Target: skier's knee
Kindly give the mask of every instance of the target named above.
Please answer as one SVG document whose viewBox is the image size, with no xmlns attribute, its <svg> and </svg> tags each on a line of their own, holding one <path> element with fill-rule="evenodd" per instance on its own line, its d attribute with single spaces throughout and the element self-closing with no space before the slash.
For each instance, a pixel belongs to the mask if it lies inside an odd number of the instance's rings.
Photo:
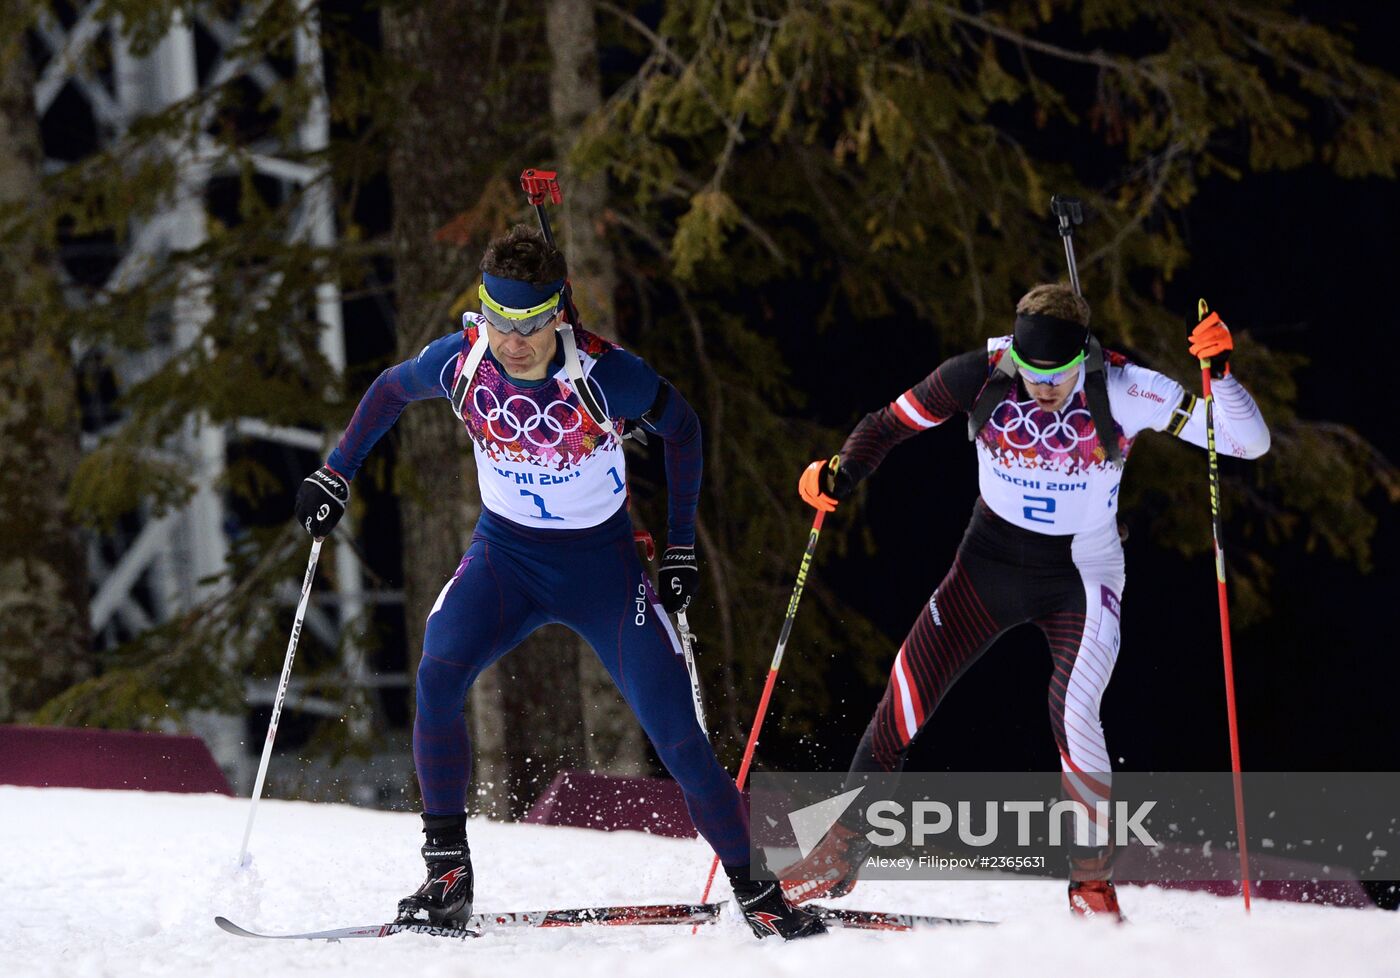
<svg viewBox="0 0 1400 978">
<path fill-rule="evenodd" d="M 426 709 L 434 714 L 444 708 L 462 707 L 465 695 L 476 675 L 475 671 L 453 664 L 425 653 L 420 661 L 416 683 L 417 698 L 420 710 Z"/>
<path fill-rule="evenodd" d="M 668 771 L 683 788 L 689 783 L 708 779 L 717 769 L 724 780 L 729 780 L 720 767 L 709 744 L 697 727 L 694 733 L 675 743 L 663 744 L 652 739 L 659 758 Z"/>
</svg>

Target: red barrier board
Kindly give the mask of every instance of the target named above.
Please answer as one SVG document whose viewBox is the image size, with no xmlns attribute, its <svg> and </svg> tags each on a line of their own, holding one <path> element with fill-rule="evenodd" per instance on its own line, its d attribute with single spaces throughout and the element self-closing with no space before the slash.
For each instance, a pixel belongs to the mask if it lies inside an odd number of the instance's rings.
<svg viewBox="0 0 1400 978">
<path fill-rule="evenodd" d="M 203 741 L 198 737 L 108 730 L 0 725 L 0 783 L 36 787 L 71 787 L 233 795 L 228 782 Z"/>
</svg>

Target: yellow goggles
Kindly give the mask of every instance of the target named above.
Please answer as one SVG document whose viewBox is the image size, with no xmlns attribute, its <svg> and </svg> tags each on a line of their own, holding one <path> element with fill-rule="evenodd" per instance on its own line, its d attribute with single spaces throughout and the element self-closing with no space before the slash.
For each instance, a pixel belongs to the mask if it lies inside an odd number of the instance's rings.
<svg viewBox="0 0 1400 978">
<path fill-rule="evenodd" d="M 536 332 L 547 324 L 558 311 L 563 293 L 556 293 L 547 300 L 533 307 L 521 309 L 504 306 L 491 297 L 484 283 L 479 286 L 478 292 L 483 315 L 491 325 L 501 331 L 518 333 L 527 336 Z"/>
</svg>

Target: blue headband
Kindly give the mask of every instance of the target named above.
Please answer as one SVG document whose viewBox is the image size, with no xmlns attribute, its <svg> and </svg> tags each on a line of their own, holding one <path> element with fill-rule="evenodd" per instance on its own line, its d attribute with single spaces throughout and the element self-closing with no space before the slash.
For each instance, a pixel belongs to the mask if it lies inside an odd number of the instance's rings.
<svg viewBox="0 0 1400 978">
<path fill-rule="evenodd" d="M 566 281 L 562 278 L 552 282 L 536 285 L 520 280 L 499 277 L 488 273 L 483 273 L 483 282 L 490 297 L 503 306 L 513 309 L 527 309 L 532 308 L 560 293 L 564 287 Z"/>
</svg>

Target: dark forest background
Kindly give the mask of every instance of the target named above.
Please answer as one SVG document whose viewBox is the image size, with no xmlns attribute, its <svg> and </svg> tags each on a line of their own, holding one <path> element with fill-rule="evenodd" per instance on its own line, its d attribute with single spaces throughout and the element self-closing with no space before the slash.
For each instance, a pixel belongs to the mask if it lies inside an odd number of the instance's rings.
<svg viewBox="0 0 1400 978">
<path fill-rule="evenodd" d="M 646 356 L 697 406 L 708 437 L 700 546 L 705 588 L 691 616 L 721 759 L 737 765 L 812 517 L 795 492 L 804 463 L 833 453 L 856 421 L 983 337 L 1008 332 L 1014 299 L 1036 282 L 1065 274 L 1048 204 L 1052 191 L 1083 196 L 1089 215 L 1077 238 L 1085 289 L 1104 343 L 1198 387 L 1183 337 L 1201 295 L 1235 330 L 1237 372 L 1275 428 L 1275 450 L 1259 464 L 1223 460 L 1243 761 L 1250 770 L 1387 770 L 1400 763 L 1400 740 L 1387 729 L 1400 672 L 1387 613 L 1396 600 L 1396 433 L 1388 411 L 1400 139 L 1394 5 L 1183 2 L 836 3 L 390 2 L 328 3 L 244 10 L 245 47 L 281 56 L 306 12 L 320 17 L 334 138 L 313 160 L 334 186 L 341 245 L 329 252 L 277 239 L 304 200 L 252 177 L 248 155 L 294 126 L 320 82 L 287 69 L 262 93 L 234 77 L 105 144 L 68 101 L 35 119 L 25 81 L 53 55 L 33 34 L 7 33 L 5 118 L 29 175 L 0 204 L 8 267 L 0 333 L 18 370 L 0 398 L 33 407 L 36 377 L 74 376 L 68 402 L 46 409 L 47 426 L 11 425 L 0 467 L 9 588 L 41 596 L 0 630 L 0 664 L 10 692 L 0 719 L 141 729 L 180 722 L 194 708 L 241 713 L 256 745 L 267 715 L 242 706 L 242 677 L 276 675 L 291 612 L 268 601 L 274 581 L 299 578 L 307 542 L 287 521 L 297 482 L 320 463 L 314 454 L 239 442 L 223 488 L 236 514 L 231 562 L 218 598 L 151 632 L 110 641 L 52 623 L 82 621 L 80 541 L 188 498 L 184 470 L 151 452 L 194 416 L 211 425 L 244 416 L 336 433 L 375 374 L 455 327 L 489 235 L 530 216 L 514 180 L 524 165 L 559 168 L 567 201 L 557 220 L 586 322 Z M 958 423 L 908 442 L 827 522 L 759 753 L 767 768 L 842 769 L 873 708 L 900 639 L 948 565 L 977 494 L 974 453 Z M 1111 754 L 1124 769 L 1223 769 L 1229 761 L 1203 454 L 1146 433 L 1128 466 L 1121 517 L 1129 528 L 1122 653 L 1102 709 Z M 355 484 L 356 547 L 375 587 L 403 591 L 405 604 L 349 625 L 382 673 L 414 670 L 424 612 L 466 545 L 478 506 L 466 443 L 445 405 L 413 405 Z M 489 811 L 518 812 L 560 766 L 659 770 L 576 638 L 548 630 L 484 678 L 468 706 Z M 951 692 L 911 757 L 911 768 L 1016 770 L 1054 767 L 1045 698 L 1051 663 L 1038 631 L 1010 633 Z M 211 139 L 221 173 L 206 196 L 216 233 L 132 288 L 96 297 L 132 226 L 172 194 L 171 147 Z M 412 697 L 391 687 L 358 699 L 335 684 L 338 652 L 309 640 L 297 667 L 372 722 L 367 735 L 293 709 L 278 740 L 282 755 L 337 757 L 406 749 Z M 111 361 L 144 350 L 194 270 L 208 278 L 213 316 L 201 344 L 136 389 L 113 391 Z M 350 365 L 344 379 L 327 375 L 307 297 L 327 276 L 343 287 Z M 631 457 L 634 513 L 645 526 L 665 525 L 659 445 Z M 167 28 L 174 8 L 154 0 L 113 1 L 138 49 Z M 7 0 L 5 28 L 77 8 Z M 126 422 L 93 453 L 54 450 L 115 417 Z M 68 168 L 41 173 L 38 149 Z M 411 783 L 385 803 L 413 804 Z M 78 288 L 54 288 L 57 265 Z M 71 339 L 96 352 L 73 362 Z"/>
</svg>

